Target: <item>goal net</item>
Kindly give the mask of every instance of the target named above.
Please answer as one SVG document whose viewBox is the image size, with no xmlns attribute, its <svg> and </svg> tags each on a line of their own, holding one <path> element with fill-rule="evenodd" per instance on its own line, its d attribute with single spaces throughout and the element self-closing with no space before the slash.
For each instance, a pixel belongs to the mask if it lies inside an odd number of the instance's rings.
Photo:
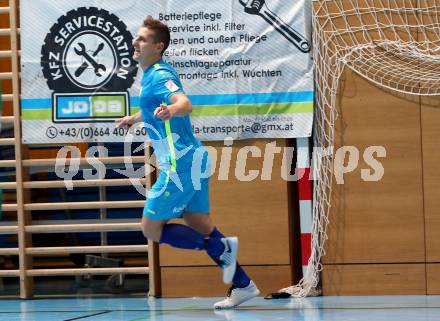
<svg viewBox="0 0 440 321">
<path fill-rule="evenodd" d="M 312 231 L 312 249 L 307 268 L 301 281 L 296 285 L 279 290 L 279 293 L 286 293 L 295 296 L 311 296 L 320 294 L 319 277 L 322 269 L 321 258 L 325 255 L 324 244 L 327 238 L 326 231 L 331 203 L 331 196 L 333 165 L 332 151 L 334 142 L 334 123 L 336 116 L 336 99 L 340 79 L 344 66 L 380 87 L 400 93 L 418 95 L 440 95 L 440 0 L 313 0 L 313 56 L 315 68 L 315 86 L 316 98 L 314 132 L 313 176 L 314 181 Z"/>
</svg>

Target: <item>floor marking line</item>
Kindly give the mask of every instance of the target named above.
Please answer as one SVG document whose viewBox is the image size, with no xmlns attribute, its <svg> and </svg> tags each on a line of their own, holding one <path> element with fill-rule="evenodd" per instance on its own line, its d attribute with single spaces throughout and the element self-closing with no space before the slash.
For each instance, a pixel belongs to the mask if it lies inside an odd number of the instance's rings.
<svg viewBox="0 0 440 321">
<path fill-rule="evenodd" d="M 102 312 L 89 315 L 83 316 L 78 317 L 64 320 L 62 321 L 70 321 L 83 319 L 88 318 L 94 316 L 105 314 L 112 312 L 114 311 L 104 311 Z"/>
</svg>

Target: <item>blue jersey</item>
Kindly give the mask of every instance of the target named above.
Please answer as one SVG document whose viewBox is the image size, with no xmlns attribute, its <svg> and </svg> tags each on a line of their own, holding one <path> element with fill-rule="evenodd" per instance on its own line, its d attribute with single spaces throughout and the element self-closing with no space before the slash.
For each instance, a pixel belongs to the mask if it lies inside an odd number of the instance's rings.
<svg viewBox="0 0 440 321">
<path fill-rule="evenodd" d="M 189 115 L 181 116 L 175 116 L 168 120 L 164 121 L 154 115 L 154 110 L 162 104 L 170 105 L 172 103 L 170 99 L 175 94 L 184 93 L 183 88 L 177 73 L 170 65 L 161 59 L 145 70 L 141 82 L 140 107 L 142 118 L 146 124 L 147 132 L 151 140 L 154 151 L 160 165 L 161 170 L 170 170 L 174 172 L 190 171 L 195 152 L 200 150 L 202 146 L 200 142 L 194 135 Z"/>
</svg>

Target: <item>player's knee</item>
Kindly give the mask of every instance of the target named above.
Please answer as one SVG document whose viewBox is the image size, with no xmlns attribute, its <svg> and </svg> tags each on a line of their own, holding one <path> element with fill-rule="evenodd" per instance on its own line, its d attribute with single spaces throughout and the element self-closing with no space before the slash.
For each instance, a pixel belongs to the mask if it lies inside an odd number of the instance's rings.
<svg viewBox="0 0 440 321">
<path fill-rule="evenodd" d="M 203 225 L 199 227 L 200 232 L 199 233 L 203 235 L 205 237 L 209 237 L 212 232 L 214 228 L 212 226 L 208 225 Z"/>
<path fill-rule="evenodd" d="M 156 242 L 159 242 L 163 226 L 155 224 L 153 224 L 147 220 L 143 220 L 141 224 L 142 230 L 144 237 L 150 240 L 152 240 Z"/>
<path fill-rule="evenodd" d="M 210 218 L 207 214 L 200 213 L 198 214 L 185 214 L 184 217 L 186 224 L 204 236 L 207 237 L 211 234 L 214 228 L 214 226 Z"/>
</svg>

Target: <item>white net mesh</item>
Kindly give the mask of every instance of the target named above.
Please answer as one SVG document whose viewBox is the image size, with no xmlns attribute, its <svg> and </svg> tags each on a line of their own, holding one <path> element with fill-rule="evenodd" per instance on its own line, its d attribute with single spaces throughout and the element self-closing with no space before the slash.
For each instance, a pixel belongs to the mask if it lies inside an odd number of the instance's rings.
<svg viewBox="0 0 440 321">
<path fill-rule="evenodd" d="M 296 285 L 279 290 L 295 296 L 311 296 L 320 294 L 319 277 L 322 269 L 321 258 L 325 255 L 324 244 L 327 238 L 326 231 L 330 206 L 333 166 L 334 122 L 336 115 L 336 98 L 340 77 L 345 66 L 380 87 L 407 94 L 422 95 L 440 95 L 440 0 L 313 0 L 313 32 L 316 97 L 314 136 L 315 151 L 313 157 L 314 193 L 312 228 L 312 253 L 303 279 Z"/>
</svg>

